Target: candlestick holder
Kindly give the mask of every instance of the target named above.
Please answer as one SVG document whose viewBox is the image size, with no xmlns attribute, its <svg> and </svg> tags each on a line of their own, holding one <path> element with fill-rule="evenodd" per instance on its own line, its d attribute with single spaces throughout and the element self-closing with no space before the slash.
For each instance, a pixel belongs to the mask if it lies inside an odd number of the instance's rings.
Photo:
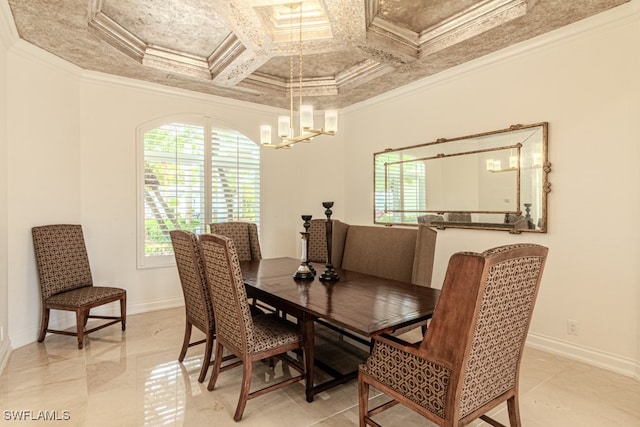
<svg viewBox="0 0 640 427">
<path fill-rule="evenodd" d="M 313 274 L 314 276 L 316 275 L 316 271 L 312 264 L 310 262 L 308 258 L 309 258 L 309 236 L 310 238 L 309 229 L 311 224 L 310 223 L 311 218 L 312 220 L 312 215 L 301 215 L 302 220 L 304 221 L 303 226 L 307 234 L 306 243 L 306 264 L 309 269 Z"/>
<path fill-rule="evenodd" d="M 531 215 L 531 210 L 532 204 L 530 203 L 524 203 L 525 208 L 526 212 L 525 217 L 527 221 L 528 230 L 529 229 L 535 229 L 535 225 L 533 222 Z"/>
<path fill-rule="evenodd" d="M 334 202 L 322 202 L 324 208 L 325 206 L 325 215 L 327 216 L 326 225 L 327 256 L 327 260 L 326 267 L 325 271 L 321 274 L 319 280 L 327 282 L 339 281 L 339 275 L 334 271 L 332 261 L 332 226 L 331 217 L 332 213 L 331 209 L 333 206 Z"/>
<path fill-rule="evenodd" d="M 307 259 L 307 251 L 308 239 L 309 233 L 305 232 L 300 232 L 301 236 L 302 246 L 301 263 L 293 276 L 295 280 L 300 280 L 304 281 L 309 280 L 313 280 L 315 276 L 313 272 L 309 269 Z"/>
</svg>

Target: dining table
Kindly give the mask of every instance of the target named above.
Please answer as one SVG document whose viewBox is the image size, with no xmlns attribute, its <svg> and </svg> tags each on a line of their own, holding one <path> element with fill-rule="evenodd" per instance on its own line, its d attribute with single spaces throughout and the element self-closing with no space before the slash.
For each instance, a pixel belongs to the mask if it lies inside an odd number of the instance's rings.
<svg viewBox="0 0 640 427">
<path fill-rule="evenodd" d="M 318 384 L 315 380 L 315 324 L 321 322 L 348 333 L 368 339 L 378 334 L 389 333 L 409 327 L 424 324 L 433 315 L 440 293 L 438 289 L 342 269 L 334 269 L 340 279 L 333 281 L 321 281 L 319 277 L 324 269 L 323 264 L 312 264 L 317 273 L 312 280 L 298 280 L 293 277 L 301 261 L 295 258 L 283 257 L 245 261 L 240 263 L 247 294 L 250 298 L 255 298 L 296 319 L 301 329 L 304 346 L 305 386 L 306 401 L 313 402 L 314 395 L 356 378 L 357 370 L 344 373 L 332 369 L 330 379 Z"/>
</svg>

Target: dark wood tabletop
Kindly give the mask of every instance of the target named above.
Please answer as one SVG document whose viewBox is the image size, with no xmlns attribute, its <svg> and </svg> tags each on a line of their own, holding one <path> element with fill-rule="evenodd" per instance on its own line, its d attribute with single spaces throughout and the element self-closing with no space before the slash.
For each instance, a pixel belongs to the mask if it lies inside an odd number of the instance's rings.
<svg viewBox="0 0 640 427">
<path fill-rule="evenodd" d="M 388 333 L 406 326 L 423 322 L 433 314 L 440 293 L 437 289 L 340 269 L 335 269 L 340 278 L 338 282 L 321 282 L 317 277 L 312 281 L 297 281 L 292 277 L 301 261 L 293 258 L 275 258 L 241 262 L 242 271 L 248 294 L 261 300 L 299 319 L 306 340 L 305 355 L 307 362 L 307 401 L 313 401 L 313 395 L 355 377 L 354 373 L 338 378 L 331 382 L 321 385 L 313 385 L 314 339 L 314 322 L 321 319 L 337 326 L 367 337 L 382 333 Z M 314 264 L 319 276 L 324 270 L 324 265 Z"/>
</svg>

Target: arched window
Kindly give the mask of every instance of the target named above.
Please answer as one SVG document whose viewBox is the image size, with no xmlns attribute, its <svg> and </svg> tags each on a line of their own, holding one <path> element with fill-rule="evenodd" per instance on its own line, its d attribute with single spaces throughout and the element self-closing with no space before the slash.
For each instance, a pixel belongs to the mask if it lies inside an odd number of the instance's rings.
<svg viewBox="0 0 640 427">
<path fill-rule="evenodd" d="M 138 268 L 171 265 L 174 261 L 169 232 L 174 229 L 186 229 L 199 234 L 208 232 L 208 224 L 213 222 L 244 221 L 260 224 L 260 149 L 258 145 L 237 131 L 218 127 L 213 124 L 211 119 L 196 117 L 179 117 L 145 124 L 138 128 Z"/>
</svg>

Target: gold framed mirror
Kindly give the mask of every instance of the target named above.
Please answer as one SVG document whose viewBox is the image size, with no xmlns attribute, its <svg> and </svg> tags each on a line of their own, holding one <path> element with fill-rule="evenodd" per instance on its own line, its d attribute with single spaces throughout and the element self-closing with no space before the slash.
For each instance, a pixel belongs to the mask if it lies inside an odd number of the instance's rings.
<svg viewBox="0 0 640 427">
<path fill-rule="evenodd" d="M 547 178 L 552 168 L 547 156 L 548 138 L 548 122 L 526 125 L 513 125 L 506 129 L 449 139 L 440 139 L 428 143 L 386 150 L 374 154 L 374 223 L 386 225 L 415 225 L 423 223 L 438 229 L 457 228 L 504 230 L 512 233 L 531 232 L 545 233 L 547 229 L 547 195 L 552 187 Z"/>
</svg>

